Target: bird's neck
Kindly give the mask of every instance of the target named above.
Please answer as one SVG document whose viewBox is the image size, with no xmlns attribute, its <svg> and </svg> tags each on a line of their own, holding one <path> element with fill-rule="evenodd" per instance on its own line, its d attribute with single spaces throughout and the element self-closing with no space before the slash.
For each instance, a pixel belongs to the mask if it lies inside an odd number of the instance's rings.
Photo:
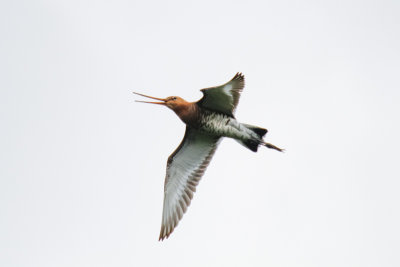
<svg viewBox="0 0 400 267">
<path fill-rule="evenodd" d="M 185 102 L 174 108 L 174 111 L 184 123 L 190 125 L 194 123 L 196 121 L 198 113 L 198 106 L 195 104 L 197 103 Z"/>
</svg>

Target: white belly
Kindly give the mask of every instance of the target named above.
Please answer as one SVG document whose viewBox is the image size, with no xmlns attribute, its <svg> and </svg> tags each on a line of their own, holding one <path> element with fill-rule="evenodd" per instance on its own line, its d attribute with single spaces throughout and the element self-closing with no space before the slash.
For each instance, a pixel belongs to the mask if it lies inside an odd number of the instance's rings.
<svg viewBox="0 0 400 267">
<path fill-rule="evenodd" d="M 216 113 L 211 113 L 206 115 L 201 123 L 200 130 L 204 131 L 214 135 L 232 138 L 239 140 L 243 140 L 254 139 L 259 140 L 259 137 L 252 131 L 239 122 L 235 119 L 222 114 Z"/>
</svg>

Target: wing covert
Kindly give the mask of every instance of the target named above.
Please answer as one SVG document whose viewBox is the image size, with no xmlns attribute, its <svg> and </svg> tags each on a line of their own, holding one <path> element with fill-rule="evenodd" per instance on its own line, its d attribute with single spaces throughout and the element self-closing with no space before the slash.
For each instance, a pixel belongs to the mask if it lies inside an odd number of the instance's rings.
<svg viewBox="0 0 400 267">
<path fill-rule="evenodd" d="M 244 76 L 242 73 L 238 73 L 228 82 L 220 86 L 213 87 L 202 89 L 201 90 L 203 93 L 203 98 L 198 101 L 197 104 L 205 108 L 218 112 L 223 113 L 231 117 L 234 117 L 234 113 L 236 108 L 239 101 L 240 95 L 243 89 L 245 84 Z"/>
</svg>

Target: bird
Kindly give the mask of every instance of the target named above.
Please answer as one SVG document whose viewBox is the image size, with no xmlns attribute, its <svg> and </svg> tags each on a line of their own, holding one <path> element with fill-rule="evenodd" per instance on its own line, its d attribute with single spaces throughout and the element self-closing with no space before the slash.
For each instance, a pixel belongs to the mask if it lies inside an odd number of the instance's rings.
<svg viewBox="0 0 400 267">
<path fill-rule="evenodd" d="M 245 79 L 243 74 L 238 72 L 231 80 L 223 85 L 202 89 L 203 96 L 198 102 L 189 102 L 177 96 L 172 96 L 165 98 L 158 98 L 134 92 L 134 94 L 159 101 L 144 101 L 136 100 L 136 102 L 155 104 L 165 106 L 174 111 L 179 118 L 186 124 L 185 134 L 180 144 L 168 158 L 164 186 L 164 195 L 162 219 L 159 241 L 168 238 L 177 226 L 190 204 L 197 185 L 204 174 L 221 140 L 225 137 L 234 139 L 253 152 L 257 152 L 259 145 L 282 152 L 285 150 L 262 140 L 268 129 L 238 122 L 235 118 L 234 114 L 239 101 L 240 95 L 245 85 Z"/>
</svg>

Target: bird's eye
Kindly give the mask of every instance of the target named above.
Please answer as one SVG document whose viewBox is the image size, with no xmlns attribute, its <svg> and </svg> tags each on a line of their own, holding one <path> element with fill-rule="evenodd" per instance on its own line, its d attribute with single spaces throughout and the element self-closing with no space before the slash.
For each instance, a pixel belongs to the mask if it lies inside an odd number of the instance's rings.
<svg viewBox="0 0 400 267">
<path fill-rule="evenodd" d="M 178 98 L 174 97 L 173 96 L 172 100 L 176 100 Z"/>
</svg>

